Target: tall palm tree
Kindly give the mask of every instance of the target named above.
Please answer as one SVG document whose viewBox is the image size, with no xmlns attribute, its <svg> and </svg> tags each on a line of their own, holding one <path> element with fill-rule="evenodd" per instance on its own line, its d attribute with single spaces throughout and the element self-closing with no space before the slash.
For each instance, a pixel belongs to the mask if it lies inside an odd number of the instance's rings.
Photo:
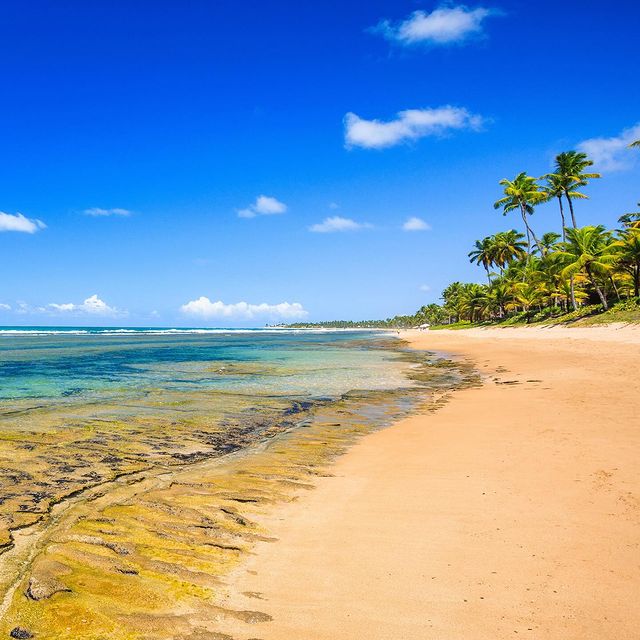
<svg viewBox="0 0 640 640">
<path fill-rule="evenodd" d="M 470 262 L 474 263 L 478 265 L 482 264 L 487 274 L 487 277 L 490 283 L 491 279 L 489 268 L 494 264 L 495 253 L 494 238 L 495 237 L 489 236 L 481 240 L 477 240 L 475 243 L 475 247 L 468 255 Z"/>
<path fill-rule="evenodd" d="M 538 241 L 526 218 L 534 213 L 534 206 L 545 200 L 545 194 L 540 188 L 535 178 L 526 174 L 526 172 L 521 172 L 513 180 L 503 179 L 499 182 L 504 188 L 504 197 L 494 203 L 494 209 L 503 208 L 503 216 L 512 210 L 519 210 L 526 229 L 527 237 L 527 253 L 531 256 L 532 248 L 532 238 L 536 245 Z"/>
<path fill-rule="evenodd" d="M 562 229 L 562 240 L 566 241 L 566 231 L 565 233 L 566 224 L 564 212 L 563 199 L 566 196 L 570 201 L 575 198 L 580 199 L 587 199 L 586 195 L 576 190 L 572 187 L 572 183 L 567 176 L 557 173 L 550 173 L 543 176 L 546 181 L 544 188 L 546 199 L 549 201 L 556 197 L 558 203 L 560 212 Z M 575 227 L 575 216 L 573 220 Z"/>
<path fill-rule="evenodd" d="M 585 169 L 593 165 L 593 161 L 589 159 L 585 153 L 574 151 L 567 151 L 557 155 L 555 161 L 555 169 L 554 174 L 558 176 L 565 197 L 568 201 L 573 227 L 577 229 L 577 224 L 573 204 L 573 199 L 588 199 L 588 196 L 578 191 L 578 188 L 586 186 L 589 180 L 602 177 L 599 173 L 591 172 L 585 172 Z"/>
<path fill-rule="evenodd" d="M 560 248 L 554 255 L 563 265 L 562 273 L 564 277 L 573 277 L 579 274 L 585 274 L 598 296 L 605 310 L 609 309 L 604 289 L 600 286 L 597 277 L 609 277 L 612 266 L 617 259 L 610 232 L 606 231 L 603 225 L 572 228 L 567 230 L 567 241 L 560 244 Z M 576 303 L 575 298 L 571 300 L 575 309 Z"/>
</svg>

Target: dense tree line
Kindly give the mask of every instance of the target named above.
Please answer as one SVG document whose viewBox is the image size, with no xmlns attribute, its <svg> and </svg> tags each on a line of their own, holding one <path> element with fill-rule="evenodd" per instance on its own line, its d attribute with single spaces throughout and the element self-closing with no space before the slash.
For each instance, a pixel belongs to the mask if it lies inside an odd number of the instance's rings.
<svg viewBox="0 0 640 640">
<path fill-rule="evenodd" d="M 515 212 L 521 217 L 524 233 L 513 229 L 500 232 L 477 241 L 468 256 L 469 260 L 485 269 L 487 284 L 452 282 L 442 293 L 443 304 L 432 304 L 421 307 L 413 316 L 399 316 L 379 321 L 340 321 L 290 326 L 307 326 L 352 328 L 387 327 L 401 328 L 461 322 L 501 321 L 515 316 L 527 321 L 576 312 L 585 306 L 594 311 L 606 311 L 614 303 L 625 301 L 636 305 L 640 304 L 640 211 L 620 215 L 618 228 L 608 230 L 604 225 L 578 226 L 575 202 L 589 197 L 583 191 L 591 181 L 602 177 L 591 170 L 593 163 L 583 152 L 569 151 L 557 155 L 553 172 L 540 177 L 533 177 L 522 171 L 512 179 L 500 180 L 504 194 L 493 205 L 505 215 Z M 539 235 L 535 233 L 531 220 L 537 206 L 550 201 L 557 201 L 559 216 L 559 232 L 549 231 Z M 629 146 L 640 148 L 640 139 Z"/>
</svg>

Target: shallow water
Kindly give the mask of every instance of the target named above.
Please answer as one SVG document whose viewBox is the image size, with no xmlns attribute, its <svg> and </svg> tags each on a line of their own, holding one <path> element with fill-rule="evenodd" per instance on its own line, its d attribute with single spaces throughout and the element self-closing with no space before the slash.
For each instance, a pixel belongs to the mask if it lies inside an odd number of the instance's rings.
<svg viewBox="0 0 640 640">
<path fill-rule="evenodd" d="M 141 399 L 149 391 L 233 391 L 243 393 L 299 394 L 306 397 L 332 396 L 357 388 L 392 388 L 402 383 L 401 373 L 389 364 L 393 359 L 383 350 L 366 348 L 382 341 L 377 333 L 254 331 L 154 330 L 44 329 L 30 330 L 0 329 L 0 400 L 3 408 L 20 399 L 44 399 L 48 402 L 98 400 L 118 393 Z"/>
<path fill-rule="evenodd" d="M 0 330 L 0 601 L 0 634 L 25 625 L 39 637 L 72 638 L 205 638 L 198 621 L 245 615 L 220 608 L 218 581 L 251 548 L 251 541 L 266 534 L 246 518 L 246 509 L 266 509 L 272 502 L 289 499 L 360 434 L 390 423 L 422 404 L 439 405 L 439 395 L 461 384 L 467 375 L 460 367 L 423 353 L 410 352 L 395 337 L 379 332 L 64 330 L 42 329 L 35 331 Z"/>
</svg>

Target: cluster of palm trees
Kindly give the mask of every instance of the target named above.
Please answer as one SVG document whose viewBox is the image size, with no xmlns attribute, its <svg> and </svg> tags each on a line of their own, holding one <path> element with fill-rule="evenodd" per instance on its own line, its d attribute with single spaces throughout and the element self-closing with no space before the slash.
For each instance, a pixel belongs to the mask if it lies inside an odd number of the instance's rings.
<svg viewBox="0 0 640 640">
<path fill-rule="evenodd" d="M 578 227 L 574 201 L 587 198 L 583 191 L 590 181 L 602 177 L 591 170 L 593 163 L 583 152 L 567 151 L 556 156 L 554 171 L 539 178 L 521 172 L 512 180 L 502 179 L 503 195 L 493 206 L 507 215 L 511 212 L 520 213 L 525 234 L 512 229 L 478 240 L 468 258 L 486 270 L 487 285 L 454 282 L 443 291 L 444 304 L 439 310 L 429 308 L 429 315 L 443 317 L 449 322 L 464 320 L 474 322 L 491 319 L 502 319 L 515 313 L 522 313 L 528 319 L 536 314 L 551 315 L 577 310 L 583 305 L 594 304 L 607 311 L 612 301 L 640 297 L 640 212 L 620 216 L 620 228 L 608 231 L 603 225 Z M 561 233 L 549 232 L 537 236 L 530 221 L 538 204 L 557 200 L 561 221 Z M 640 139 L 629 146 L 640 147 Z"/>
</svg>

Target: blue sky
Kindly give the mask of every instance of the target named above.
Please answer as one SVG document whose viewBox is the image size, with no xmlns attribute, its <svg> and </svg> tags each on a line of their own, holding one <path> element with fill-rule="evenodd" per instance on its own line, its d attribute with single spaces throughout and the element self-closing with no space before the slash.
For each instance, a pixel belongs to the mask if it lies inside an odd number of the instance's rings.
<svg viewBox="0 0 640 640">
<path fill-rule="evenodd" d="M 500 192 L 498 181 L 524 170 L 536 176 L 549 171 L 554 153 L 584 144 L 605 176 L 587 190 L 592 199 L 577 204 L 578 222 L 611 224 L 640 199 L 640 154 L 624 148 L 640 122 L 640 51 L 636 45 L 640 10 L 635 2 L 604 3 L 499 1 L 465 5 L 407 1 L 327 2 L 259 1 L 5 2 L 0 5 L 2 167 L 0 178 L 0 250 L 5 267 L 0 290 L 1 324 L 259 325 L 280 319 L 378 318 L 412 311 L 436 299 L 452 279 L 483 280 L 483 273 L 465 258 L 475 239 L 519 224 L 492 210 Z M 531 223 L 536 231 L 558 230 L 558 215 L 553 204 L 538 208 Z"/>
</svg>

